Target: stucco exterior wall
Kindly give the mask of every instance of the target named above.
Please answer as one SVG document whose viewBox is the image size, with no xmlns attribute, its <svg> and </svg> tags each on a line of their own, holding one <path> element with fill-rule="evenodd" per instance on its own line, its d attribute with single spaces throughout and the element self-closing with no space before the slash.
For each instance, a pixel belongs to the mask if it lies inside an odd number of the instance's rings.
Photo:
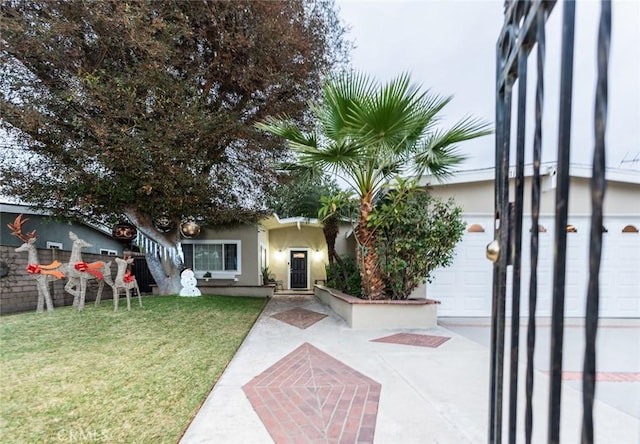
<svg viewBox="0 0 640 444">
<path fill-rule="evenodd" d="M 269 237 L 270 255 L 269 260 L 271 272 L 276 275 L 276 279 L 282 281 L 284 288 L 289 288 L 289 260 L 290 250 L 298 248 L 308 250 L 308 263 L 310 274 L 308 288 L 311 288 L 316 280 L 322 280 L 326 279 L 326 275 L 325 266 L 328 261 L 326 244 L 321 227 L 313 227 L 301 225 L 299 230 L 297 226 L 274 229 L 269 231 Z"/>
<path fill-rule="evenodd" d="M 458 205 L 462 207 L 465 213 L 488 214 L 493 214 L 494 208 L 494 181 L 489 181 L 475 182 L 432 186 L 429 190 L 432 195 L 445 199 L 452 196 Z M 640 214 L 640 185 L 636 184 L 608 181 L 604 204 L 604 212 L 608 215 Z M 585 178 L 572 177 L 570 182 L 569 205 L 569 215 L 586 215 L 591 214 L 590 180 Z M 553 215 L 555 211 L 555 188 L 552 178 L 547 176 L 542 178 L 541 186 L 542 190 L 540 211 L 541 215 Z M 531 202 L 531 190 L 532 178 L 528 176 L 525 180 L 524 201 L 524 214 L 530 214 Z M 511 196 L 514 192 L 514 181 L 511 180 Z"/>
<path fill-rule="evenodd" d="M 221 229 L 203 228 L 199 236 L 192 241 L 221 240 L 241 240 L 240 256 L 240 267 L 241 274 L 237 275 L 237 281 L 220 279 L 215 283 L 224 284 L 249 285 L 260 285 L 260 275 L 259 258 L 258 239 L 259 237 L 257 225 L 245 225 L 227 229 Z M 188 241 L 183 243 L 190 243 Z"/>
<path fill-rule="evenodd" d="M 356 245 L 355 238 L 352 232 L 353 228 L 352 224 L 344 224 L 340 226 L 339 233 L 337 237 L 335 246 L 337 254 L 342 256 L 346 254 L 348 255 L 355 256 L 356 249 Z"/>
</svg>

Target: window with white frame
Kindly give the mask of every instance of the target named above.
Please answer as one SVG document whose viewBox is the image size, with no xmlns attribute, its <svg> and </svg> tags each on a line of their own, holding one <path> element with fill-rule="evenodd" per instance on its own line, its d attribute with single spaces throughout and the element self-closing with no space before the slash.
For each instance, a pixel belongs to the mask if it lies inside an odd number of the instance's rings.
<svg viewBox="0 0 640 444">
<path fill-rule="evenodd" d="M 47 241 L 46 245 L 48 249 L 61 249 L 63 248 L 63 244 L 59 242 Z"/>
<path fill-rule="evenodd" d="M 197 277 L 201 277 L 204 273 L 221 274 L 240 274 L 241 270 L 240 264 L 241 252 L 241 241 L 237 240 L 230 241 L 226 240 L 224 241 L 195 241 L 191 243 L 183 243 L 182 248 L 184 254 L 185 266 L 192 269 Z"/>
<path fill-rule="evenodd" d="M 100 249 L 100 254 L 102 255 L 117 256 L 118 254 L 119 253 L 115 250 L 109 249 Z"/>
</svg>

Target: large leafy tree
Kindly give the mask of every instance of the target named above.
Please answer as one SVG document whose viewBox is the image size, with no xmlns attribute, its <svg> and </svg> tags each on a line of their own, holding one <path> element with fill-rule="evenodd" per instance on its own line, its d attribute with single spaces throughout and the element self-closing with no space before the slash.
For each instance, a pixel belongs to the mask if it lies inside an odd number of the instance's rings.
<svg viewBox="0 0 640 444">
<path fill-rule="evenodd" d="M 409 76 L 404 74 L 384 84 L 380 84 L 364 74 L 350 73 L 327 81 L 323 88 L 322 100 L 312 105 L 311 110 L 317 124 L 316 131 L 307 132 L 292 119 L 285 116 L 269 117 L 258 124 L 258 128 L 286 139 L 301 165 L 333 172 L 349 184 L 360 200 L 359 221 L 355 231 L 358 248 L 357 255 L 362 281 L 363 295 L 371 299 L 382 299 L 386 297 L 385 286 L 375 245 L 376 233 L 367 223 L 374 206 L 375 201 L 397 175 L 416 177 L 428 172 L 439 178 L 449 175 L 464 159 L 457 146 L 461 142 L 489 134 L 490 130 L 486 123 L 471 117 L 465 118 L 447 129 L 438 128 L 439 114 L 452 98 L 429 93 L 411 82 Z"/>
<path fill-rule="evenodd" d="M 219 225 L 254 221 L 263 214 L 262 197 L 277 178 L 270 166 L 287 158 L 282 142 L 267 138 L 253 124 L 269 115 L 286 113 L 304 126 L 307 101 L 319 95 L 323 75 L 346 61 L 348 49 L 332 0 L 257 1 L 253 0 L 217 1 L 129 1 L 7 0 L 0 2 L 0 122 L 11 146 L 0 154 L 0 192 L 52 210 L 57 215 L 98 220 L 124 215 L 155 242 L 175 251 L 181 236 L 176 229 L 166 234 L 154 229 L 153 219 L 165 213 L 177 227 L 184 216 L 195 216 L 202 224 Z M 162 292 L 175 292 L 179 287 L 180 256 L 175 254 L 172 263 L 163 267 L 158 258 L 150 256 L 147 261 Z"/>
<path fill-rule="evenodd" d="M 285 171 L 281 176 L 280 182 L 271 195 L 267 203 L 268 207 L 281 217 L 302 217 L 312 219 L 318 217 L 318 213 L 322 205 L 321 201 L 324 197 L 336 195 L 340 190 L 336 181 L 326 175 L 318 177 L 298 171 L 289 172 Z"/>
</svg>

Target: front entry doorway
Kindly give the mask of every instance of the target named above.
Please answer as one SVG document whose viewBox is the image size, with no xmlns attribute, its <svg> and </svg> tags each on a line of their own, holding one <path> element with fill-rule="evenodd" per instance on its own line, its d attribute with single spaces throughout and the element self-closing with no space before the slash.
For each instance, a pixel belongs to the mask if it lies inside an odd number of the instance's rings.
<svg viewBox="0 0 640 444">
<path fill-rule="evenodd" d="M 308 289 L 308 265 L 307 263 L 308 255 L 306 250 L 290 250 L 290 289 Z"/>
</svg>

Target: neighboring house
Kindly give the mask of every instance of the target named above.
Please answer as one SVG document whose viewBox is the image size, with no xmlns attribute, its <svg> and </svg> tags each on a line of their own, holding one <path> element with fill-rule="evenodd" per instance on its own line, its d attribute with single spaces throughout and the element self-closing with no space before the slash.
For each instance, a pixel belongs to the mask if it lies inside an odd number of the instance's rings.
<svg viewBox="0 0 640 444">
<path fill-rule="evenodd" d="M 262 285 L 262 268 L 267 267 L 278 284 L 278 289 L 292 289 L 301 290 L 312 289 L 314 284 L 326 280 L 327 248 L 321 225 L 316 219 L 296 218 L 281 219 L 274 215 L 263 220 L 257 225 L 247 225 L 226 229 L 213 229 L 204 227 L 197 238 L 182 240 L 181 245 L 184 256 L 185 266 L 192 269 L 199 280 L 207 279 L 215 285 L 244 286 Z M 343 226 L 336 242 L 336 249 L 339 254 L 354 253 L 355 243 L 351 235 L 351 225 Z"/>
<path fill-rule="evenodd" d="M 432 283 L 427 285 L 426 292 L 429 298 L 440 300 L 439 316 L 491 316 L 493 264 L 485 257 L 485 247 L 494 239 L 494 169 L 458 172 L 443 184 L 425 179 L 432 194 L 444 198 L 453 197 L 462 208 L 467 228 L 462 240 L 456 248 L 456 256 L 451 267 L 435 271 Z M 604 209 L 603 250 L 600 277 L 600 317 L 640 317 L 640 172 L 627 170 L 608 170 Z M 570 166 L 570 190 L 568 211 L 565 316 L 584 317 L 588 277 L 589 238 L 591 206 L 590 189 L 590 167 Z M 541 167 L 542 183 L 540 215 L 538 269 L 538 301 L 536 314 L 543 317 L 551 315 L 556 170 L 554 164 L 546 164 Z M 521 316 L 527 316 L 530 266 L 531 190 L 532 168 L 525 169 L 525 195 L 523 227 L 521 290 Z M 509 271 L 507 302 L 507 314 L 511 314 L 511 271 Z"/>
<path fill-rule="evenodd" d="M 84 223 L 61 222 L 47 219 L 48 215 L 46 211 L 42 211 L 30 206 L 7 203 L 0 203 L 0 245 L 19 247 L 23 242 L 12 234 L 6 224 L 13 222 L 20 213 L 29 220 L 24 226 L 25 233 L 35 230 L 37 236 L 36 245 L 37 249 L 57 249 L 70 251 L 72 247 L 72 242 L 68 235 L 71 230 L 79 237 L 92 244 L 92 247 L 83 248 L 82 253 L 103 254 L 117 256 L 123 256 L 123 245 L 111 238 L 111 232 L 104 228 L 99 227 Z"/>
</svg>

